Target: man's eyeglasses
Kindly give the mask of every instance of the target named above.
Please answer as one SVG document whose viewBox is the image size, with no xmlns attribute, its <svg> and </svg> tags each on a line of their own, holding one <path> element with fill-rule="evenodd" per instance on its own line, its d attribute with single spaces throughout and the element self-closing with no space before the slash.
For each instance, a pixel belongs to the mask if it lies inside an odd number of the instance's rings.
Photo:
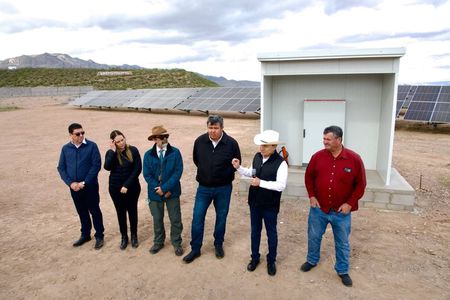
<svg viewBox="0 0 450 300">
<path fill-rule="evenodd" d="M 82 132 L 73 133 L 73 135 L 78 136 L 83 135 L 86 133 L 84 131 L 80 131 Z"/>
</svg>

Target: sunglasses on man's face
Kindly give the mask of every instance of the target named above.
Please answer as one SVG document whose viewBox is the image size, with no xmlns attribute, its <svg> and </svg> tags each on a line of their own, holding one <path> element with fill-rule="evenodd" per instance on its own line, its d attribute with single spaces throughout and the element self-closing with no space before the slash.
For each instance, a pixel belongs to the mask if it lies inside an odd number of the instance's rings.
<svg viewBox="0 0 450 300">
<path fill-rule="evenodd" d="M 82 132 L 73 133 L 73 135 L 78 136 L 83 135 L 86 133 L 84 131 L 80 131 Z"/>
<path fill-rule="evenodd" d="M 169 137 L 167 136 L 169 135 L 158 135 L 153 137 L 156 139 L 158 139 L 162 140 Z"/>
</svg>

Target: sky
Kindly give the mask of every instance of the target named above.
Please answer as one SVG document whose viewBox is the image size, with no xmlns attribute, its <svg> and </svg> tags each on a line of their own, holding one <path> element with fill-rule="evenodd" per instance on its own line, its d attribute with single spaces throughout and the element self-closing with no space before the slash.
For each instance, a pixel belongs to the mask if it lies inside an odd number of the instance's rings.
<svg viewBox="0 0 450 300">
<path fill-rule="evenodd" d="M 257 58 L 258 54 L 272 52 L 288 52 L 321 49 L 349 49 L 406 48 L 406 54 L 400 60 L 399 84 L 417 84 L 450 81 L 450 0 L 385 0 L 338 0 L 334 1 L 286 0 L 269 1 L 263 0 L 219 0 L 215 1 L 187 0 L 0 0 L 0 60 L 25 55 L 33 55 L 45 53 L 61 53 L 86 60 L 90 59 L 98 63 L 114 65 L 130 64 L 148 68 L 179 68 L 207 75 L 222 76 L 228 79 L 261 81 L 261 66 Z"/>
</svg>

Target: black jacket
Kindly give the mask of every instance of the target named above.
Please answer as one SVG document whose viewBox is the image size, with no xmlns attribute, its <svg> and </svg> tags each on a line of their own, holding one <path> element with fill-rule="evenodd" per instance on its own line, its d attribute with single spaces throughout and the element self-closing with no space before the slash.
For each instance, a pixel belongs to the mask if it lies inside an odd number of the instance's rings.
<svg viewBox="0 0 450 300">
<path fill-rule="evenodd" d="M 234 179 L 234 172 L 236 171 L 231 162 L 233 158 L 237 158 L 241 161 L 241 154 L 237 141 L 223 132 L 222 138 L 215 148 L 214 148 L 207 132 L 199 137 L 195 140 L 193 151 L 193 159 L 194 163 L 197 167 L 197 172 L 196 179 L 200 185 L 211 187 L 221 186 L 231 184 Z"/>
<path fill-rule="evenodd" d="M 112 150 L 107 150 L 105 157 L 104 168 L 110 172 L 109 181 L 109 186 L 120 187 L 124 187 L 129 188 L 133 186 L 140 185 L 138 177 L 141 172 L 142 168 L 142 164 L 140 155 L 138 149 L 135 147 L 130 145 L 130 149 L 133 158 L 133 162 L 129 161 L 123 153 L 122 156 L 122 161 L 123 165 L 120 165 L 116 152 Z"/>
<path fill-rule="evenodd" d="M 248 202 L 250 206 L 257 207 L 274 210 L 278 213 L 280 206 L 280 201 L 282 192 L 267 189 L 255 186 L 250 186 L 248 198 Z M 268 181 L 276 181 L 278 168 L 284 160 L 277 152 L 274 152 L 264 164 L 262 162 L 262 155 L 258 152 L 254 157 L 252 165 L 255 170 L 256 168 L 256 177 Z"/>
</svg>

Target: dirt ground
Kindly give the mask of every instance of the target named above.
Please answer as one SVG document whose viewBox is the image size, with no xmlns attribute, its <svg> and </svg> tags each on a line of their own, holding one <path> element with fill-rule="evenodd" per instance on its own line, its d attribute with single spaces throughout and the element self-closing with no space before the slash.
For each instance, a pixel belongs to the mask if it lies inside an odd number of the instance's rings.
<svg viewBox="0 0 450 300">
<path fill-rule="evenodd" d="M 212 206 L 208 212 L 202 256 L 191 264 L 185 264 L 175 255 L 169 241 L 160 253 L 152 256 L 148 251 L 152 244 L 153 232 L 150 212 L 145 202 L 146 184 L 141 175 L 142 191 L 139 203 L 139 248 L 119 250 L 120 236 L 115 211 L 108 192 L 108 171 L 102 170 L 99 175 L 101 203 L 105 227 L 105 247 L 98 251 L 93 249 L 93 241 L 75 249 L 72 244 L 79 236 L 79 221 L 68 190 L 59 177 L 56 168 L 61 146 L 68 141 L 67 125 L 72 122 L 80 122 L 84 127 L 87 138 L 97 142 L 103 157 L 108 147 L 108 137 L 112 129 L 122 130 L 131 144 L 137 146 L 142 155 L 152 145 L 146 140 L 152 126 L 162 124 L 171 132 L 170 142 L 181 150 L 185 167 L 182 183 L 183 246 L 189 252 L 190 231 L 194 194 L 196 188 L 195 173 L 191 152 L 194 139 L 205 131 L 206 116 L 79 109 L 65 105 L 67 98 L 47 98 L 0 99 L 0 106 L 17 106 L 21 109 L 0 112 L 1 144 L 0 155 L 0 299 L 450 299 L 450 134 L 396 130 L 393 164 L 417 191 L 417 206 L 414 212 L 400 212 L 372 209 L 361 209 L 354 213 L 351 240 L 351 275 L 355 285 L 351 288 L 344 287 L 334 271 L 334 246 L 331 230 L 327 230 L 322 245 L 322 262 L 309 273 L 301 273 L 298 268 L 304 261 L 307 248 L 306 225 L 308 206 L 306 201 L 283 200 L 279 217 L 279 245 L 276 277 L 268 276 L 264 260 L 253 274 L 246 269 L 250 251 L 249 214 L 246 199 L 233 192 L 224 247 L 226 256 L 220 260 L 215 258 L 212 234 L 215 215 Z M 244 165 L 248 164 L 256 149 L 251 140 L 259 128 L 259 119 L 225 118 L 225 130 L 240 143 Z M 265 257 L 267 246 L 263 238 L 261 252 Z"/>
</svg>

